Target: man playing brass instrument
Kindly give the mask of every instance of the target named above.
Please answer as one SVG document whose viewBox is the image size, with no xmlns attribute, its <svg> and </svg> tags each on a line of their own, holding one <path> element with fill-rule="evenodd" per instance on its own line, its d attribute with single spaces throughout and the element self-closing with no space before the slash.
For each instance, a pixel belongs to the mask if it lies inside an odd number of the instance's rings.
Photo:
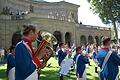
<svg viewBox="0 0 120 80">
<path fill-rule="evenodd" d="M 15 80 L 38 80 L 38 75 L 36 70 L 37 68 L 41 68 L 45 67 L 46 63 L 41 64 L 39 59 L 35 58 L 34 55 L 34 51 L 32 47 L 32 42 L 34 42 L 36 40 L 37 36 L 37 32 L 35 26 L 31 25 L 25 25 L 23 26 L 24 28 L 22 32 L 24 36 L 21 42 L 20 42 L 16 45 L 15 54 Z"/>
</svg>

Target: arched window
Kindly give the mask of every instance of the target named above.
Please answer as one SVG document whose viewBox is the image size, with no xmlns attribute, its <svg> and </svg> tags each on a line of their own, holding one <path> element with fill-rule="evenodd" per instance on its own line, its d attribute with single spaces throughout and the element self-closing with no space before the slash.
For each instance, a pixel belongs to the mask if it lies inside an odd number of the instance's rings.
<svg viewBox="0 0 120 80">
<path fill-rule="evenodd" d="M 58 44 L 62 41 L 61 34 L 61 32 L 60 31 L 56 31 L 52 34 L 57 38 L 58 42 Z"/>
<path fill-rule="evenodd" d="M 94 40 L 92 36 L 88 36 L 88 42 L 89 44 L 93 44 L 94 42 Z"/>
<path fill-rule="evenodd" d="M 99 37 L 97 36 L 95 36 L 96 44 L 96 46 L 99 46 L 100 42 Z"/>
<path fill-rule="evenodd" d="M 61 36 L 62 36 L 60 31 L 55 31 L 53 34 L 56 38 L 58 40 L 58 44 L 54 45 L 53 48 L 56 52 L 56 49 L 58 45 L 62 40 Z"/>
<path fill-rule="evenodd" d="M 65 37 L 65 43 L 67 43 L 70 48 L 71 42 L 71 36 L 69 32 L 66 32 Z"/>
<path fill-rule="evenodd" d="M 80 44 L 82 45 L 86 45 L 86 36 L 84 35 L 83 34 L 80 38 Z"/>
</svg>

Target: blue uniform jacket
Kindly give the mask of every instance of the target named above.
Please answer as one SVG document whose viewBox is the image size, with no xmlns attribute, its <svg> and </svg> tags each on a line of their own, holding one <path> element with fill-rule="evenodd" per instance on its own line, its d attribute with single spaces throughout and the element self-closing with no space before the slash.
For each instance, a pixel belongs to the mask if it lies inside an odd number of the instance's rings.
<svg viewBox="0 0 120 80">
<path fill-rule="evenodd" d="M 58 63 L 60 67 L 62 61 L 63 61 L 67 54 L 61 50 L 59 50 L 58 53 Z"/>
<path fill-rule="evenodd" d="M 15 51 L 15 80 L 24 80 L 35 71 L 36 67 L 37 66 L 33 63 L 32 58 L 30 54 L 28 49 L 27 48 L 23 43 L 23 41 L 22 41 L 18 44 L 17 45 Z"/>
<path fill-rule="evenodd" d="M 7 56 L 7 72 L 6 72 L 8 76 L 9 69 L 10 71 L 14 66 L 15 68 L 15 59 L 13 55 L 11 54 L 13 53 L 9 53 Z"/>
<path fill-rule="evenodd" d="M 86 49 L 86 54 L 89 54 L 90 52 L 90 48 L 88 46 Z"/>
<path fill-rule="evenodd" d="M 105 80 L 102 78 L 106 78 L 106 80 L 115 80 L 116 77 L 119 71 L 118 67 L 120 64 L 120 58 L 117 54 L 117 53 L 113 51 L 111 55 L 108 60 L 108 61 L 105 66 L 103 70 L 103 71 L 100 72 L 100 76 L 101 80 Z M 103 60 L 104 62 L 105 57 L 109 50 L 102 50 L 102 49 L 98 52 L 97 57 L 97 59 L 100 64 L 100 68 L 102 68 Z"/>
<path fill-rule="evenodd" d="M 92 54 L 92 58 L 95 59 L 96 59 L 97 54 L 95 53 L 97 52 L 93 52 Z"/>
<path fill-rule="evenodd" d="M 81 78 L 85 70 L 86 66 L 85 64 L 89 63 L 89 62 L 88 58 L 86 58 L 82 55 L 80 55 L 78 59 L 76 65 L 77 63 L 76 68 L 76 73 L 79 74 L 79 75 Z M 78 54 L 76 53 L 73 59 L 76 63 L 76 59 L 78 55 Z"/>
</svg>

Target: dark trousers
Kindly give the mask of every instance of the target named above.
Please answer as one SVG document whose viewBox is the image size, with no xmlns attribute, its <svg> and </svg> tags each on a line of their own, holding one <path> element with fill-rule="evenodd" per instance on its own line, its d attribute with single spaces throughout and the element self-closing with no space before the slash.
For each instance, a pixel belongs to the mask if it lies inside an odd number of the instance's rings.
<svg viewBox="0 0 120 80">
<path fill-rule="evenodd" d="M 96 66 L 95 68 L 95 72 L 98 73 L 97 68 Z"/>
<path fill-rule="evenodd" d="M 60 80 L 63 80 L 63 75 L 60 74 Z"/>
</svg>

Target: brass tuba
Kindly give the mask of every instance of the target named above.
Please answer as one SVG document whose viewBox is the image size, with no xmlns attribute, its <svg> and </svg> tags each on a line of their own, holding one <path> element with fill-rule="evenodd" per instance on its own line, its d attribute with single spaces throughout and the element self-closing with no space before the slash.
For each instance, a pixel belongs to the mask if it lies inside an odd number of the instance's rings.
<svg viewBox="0 0 120 80">
<path fill-rule="evenodd" d="M 53 49 L 48 45 L 53 44 L 53 45 L 57 44 L 58 41 L 57 40 L 52 34 L 46 31 L 40 31 L 40 34 L 42 38 L 42 40 L 39 45 L 36 51 L 34 56 L 39 59 L 42 63 L 46 63 L 54 53 Z M 45 49 L 48 49 L 50 51 L 45 53 L 47 54 L 44 54 Z"/>
</svg>

